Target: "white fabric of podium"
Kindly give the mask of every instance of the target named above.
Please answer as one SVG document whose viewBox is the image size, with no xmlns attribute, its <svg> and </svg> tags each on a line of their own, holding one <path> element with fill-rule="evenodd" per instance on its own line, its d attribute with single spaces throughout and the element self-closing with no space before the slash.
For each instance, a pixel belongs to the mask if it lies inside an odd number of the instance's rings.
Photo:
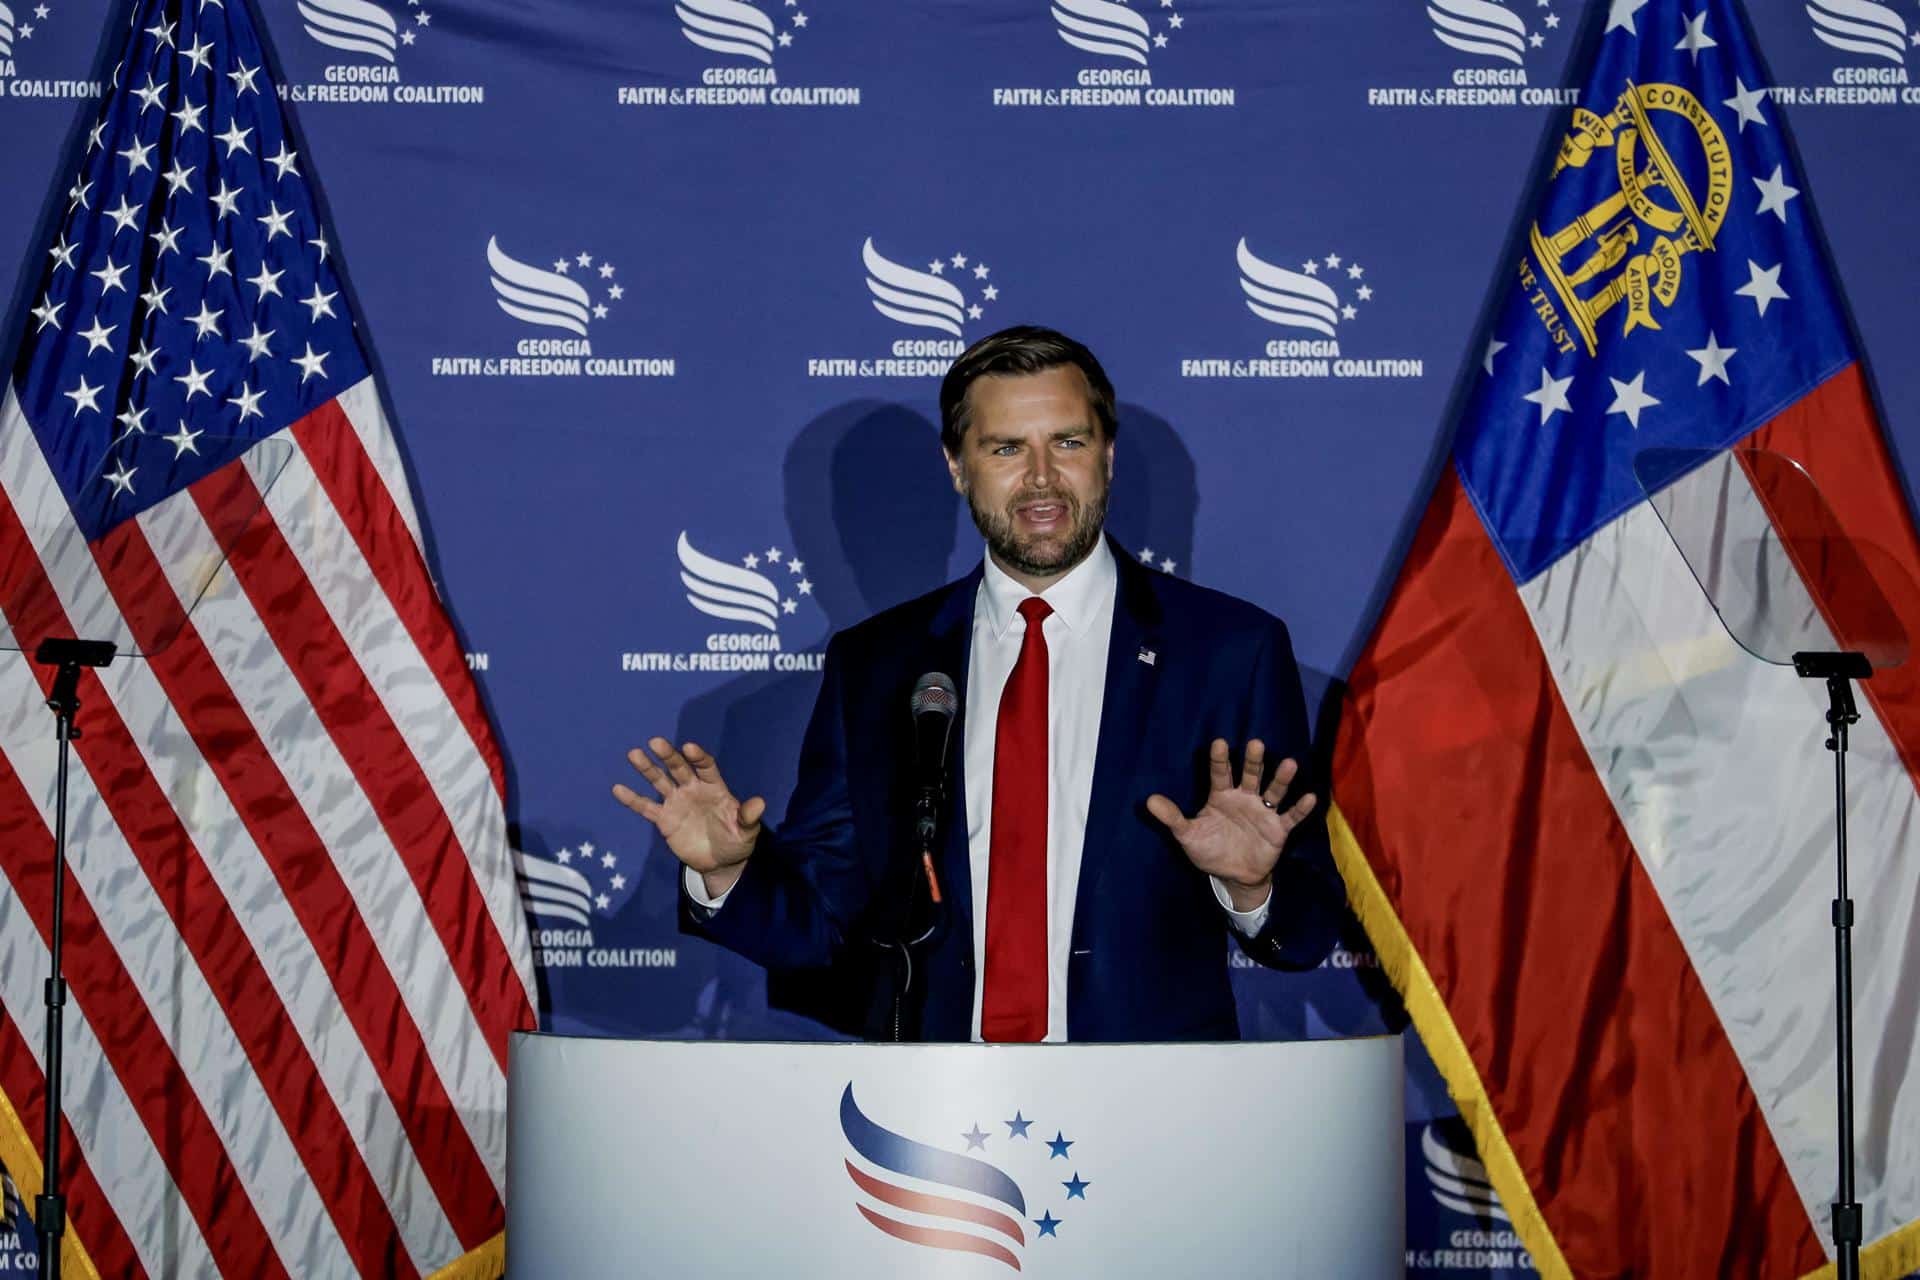
<svg viewBox="0 0 1920 1280">
<path fill-rule="evenodd" d="M 1288 1043 L 988 1046 L 626 1041 L 517 1034 L 510 1045 L 507 1280 L 589 1277 L 1137 1277 L 1211 1273 L 1233 1277 L 1400 1277 L 1404 1269 L 1403 1055 L 1398 1037 Z"/>
</svg>

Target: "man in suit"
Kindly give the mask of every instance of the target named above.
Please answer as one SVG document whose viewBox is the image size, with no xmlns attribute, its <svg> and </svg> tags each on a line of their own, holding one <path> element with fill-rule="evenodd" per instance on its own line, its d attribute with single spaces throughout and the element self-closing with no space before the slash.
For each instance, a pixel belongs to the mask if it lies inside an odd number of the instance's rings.
<svg viewBox="0 0 1920 1280">
<path fill-rule="evenodd" d="M 941 385 L 942 442 L 949 471 L 988 544 L 983 566 L 959 581 L 876 616 L 832 638 L 786 821 L 777 832 L 762 824 L 763 800 L 738 801 L 707 751 L 654 738 L 628 756 L 655 794 L 616 785 L 615 797 L 654 824 L 683 865 L 682 925 L 779 972 L 797 971 L 834 999 L 838 1025 L 878 1038 L 1009 1041 L 1237 1039 L 1223 931 L 1260 964 L 1309 969 L 1332 947 L 1342 910 L 1312 794 L 1286 798 L 1309 744 L 1303 694 L 1285 626 L 1252 605 L 1144 568 L 1102 536 L 1117 427 L 1112 384 L 1087 348 L 1054 331 L 1020 326 L 980 340 L 959 357 Z M 943 787 L 953 801 L 945 839 L 926 851 L 915 845 L 916 741 L 908 697 L 926 672 L 951 673 L 962 694 Z M 1227 744 L 1246 743 L 1236 771 Z"/>
</svg>

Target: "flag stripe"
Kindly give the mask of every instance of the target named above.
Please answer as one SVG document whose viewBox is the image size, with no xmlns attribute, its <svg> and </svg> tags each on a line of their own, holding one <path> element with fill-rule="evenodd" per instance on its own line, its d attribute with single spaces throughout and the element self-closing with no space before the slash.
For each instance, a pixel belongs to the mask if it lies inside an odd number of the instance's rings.
<svg viewBox="0 0 1920 1280">
<path fill-rule="evenodd" d="M 143 751 L 140 744 L 163 743 L 178 735 L 178 722 L 145 663 L 130 657 L 109 668 L 99 687 L 112 698 L 112 708 L 85 708 L 87 731 L 77 742 L 78 755 L 95 776 L 114 779 L 104 798 L 111 816 L 92 839 L 94 850 L 126 848 L 146 874 L 146 884 L 130 874 L 107 877 L 110 932 L 119 938 L 150 996 L 165 991 L 175 1004 L 199 1004 L 206 1033 L 192 1038 L 177 1032 L 173 1042 L 191 1076 L 231 1080 L 215 1118 L 232 1127 L 257 1158 L 240 1164 L 276 1240 L 297 1259 L 303 1247 L 336 1254 L 345 1240 L 371 1264 L 396 1231 L 364 1162 L 250 940 L 209 867 L 209 857 L 232 869 L 251 858 L 231 843 L 238 830 L 229 822 L 202 829 L 214 843 L 202 846 L 167 797 L 193 798 L 200 761 L 175 753 Z M 34 587 L 91 599 L 123 588 L 168 594 L 167 582 L 146 550 L 137 524 L 122 524 L 97 547 L 101 561 L 119 564 L 123 574 L 103 590 L 96 576 Z M 4 465 L 5 492 L 33 491 L 38 451 L 13 450 Z M 359 1238 L 350 1230 L 355 1204 L 375 1207 Z M 164 903 L 173 933 L 145 908 L 149 897 Z M 38 758 L 29 752 L 14 761 L 23 768 Z M 69 559 L 62 571 L 77 572 L 80 563 Z M 97 805 L 80 819 L 102 818 Z M 24 556 L 16 572 L 31 578 Z M 153 635 L 141 634 L 141 646 L 150 649 Z M 238 1071 L 241 1055 L 254 1071 Z"/>
<path fill-rule="evenodd" d="M 346 1144 L 344 1127 L 325 1119 L 331 1107 L 244 938 L 201 898 L 205 866 L 183 830 L 153 806 L 165 800 L 114 713 L 108 685 L 90 678 L 83 685 L 82 736 L 69 811 L 72 892 L 111 905 L 95 917 L 96 943 L 116 952 L 115 964 L 134 984 L 123 998 L 146 1003 L 141 1011 L 171 1052 L 181 1086 L 218 1101 L 205 1116 L 235 1158 L 232 1165 L 282 1258 L 296 1257 L 311 1244 L 337 1252 L 341 1242 L 302 1164 L 333 1159 L 330 1143 Z M 25 795 L 45 797 L 40 819 L 51 831 L 52 753 L 32 751 L 18 741 L 5 744 Z M 0 674 L 0 697 L 32 701 L 34 685 L 19 665 Z M 137 810 L 150 819 L 145 828 L 129 825 L 126 815 Z M 214 985 L 232 994 L 226 1002 L 216 998 Z M 201 900 L 199 910 L 185 911 L 182 902 Z M 52 685 L 49 674 L 38 682 L 41 693 Z"/>
<path fill-rule="evenodd" d="M 149 1274 L 85 1154 L 94 1144 L 87 1140 L 107 1126 L 92 1085 L 102 1079 L 100 1053 L 84 1017 L 76 1017 L 63 1024 L 63 1113 L 81 1115 L 90 1126 L 85 1136 L 62 1115 L 62 1192 L 67 1198 L 70 1239 L 81 1241 L 94 1275 L 142 1280 Z M 44 1072 L 37 1048 L 22 1035 L 6 1006 L 12 990 L 0 985 L 0 1092 L 34 1143 L 43 1132 L 45 1113 Z M 17 927 L 5 918 L 18 912 L 0 904 L 0 972 L 13 973 L 18 991 L 38 985 L 29 954 L 8 954 L 7 938 L 14 933 L 31 934 L 31 925 L 21 916 Z M 44 1188 L 37 1144 L 30 1153 L 32 1168 L 9 1166 L 31 1214 L 34 1197 Z M 122 1095 L 115 1098 L 117 1117 L 137 1128 Z M 73 1276 L 73 1248 L 64 1251 L 68 1274 Z M 84 1100 L 70 1110 L 64 1104 L 68 1099 Z M 11 838 L 11 833 L 0 831 L 0 839 Z M 116 1171 L 123 1180 L 128 1170 Z"/>
<path fill-rule="evenodd" d="M 1688 564 L 1653 509 L 1643 505 L 1603 528 L 1521 591 L 1565 704 L 1758 1099 L 1811 1222 L 1825 1232 L 1835 1179 L 1835 998 L 1829 906 L 1834 890 L 1833 779 L 1825 739 L 1825 686 L 1754 657 L 1734 642 L 1697 580 L 1725 577 Z M 1852 731 L 1849 772 L 1850 858 L 1859 913 L 1853 942 L 1858 1173 L 1866 1241 L 1873 1241 L 1920 1212 L 1920 1152 L 1903 1152 L 1888 1135 L 1920 1131 L 1920 1098 L 1900 1087 L 1913 1053 L 1901 976 L 1902 953 L 1920 925 L 1920 862 L 1900 856 L 1906 833 L 1920 826 L 1920 793 L 1871 704 Z M 1822 624 L 1794 561 L 1753 553 L 1774 529 L 1745 469 L 1729 455 L 1675 485 L 1669 494 L 1703 492 L 1715 498 L 1717 544 L 1749 574 L 1757 564 L 1775 570 L 1755 594 L 1781 614 Z M 1827 415 L 1828 430 L 1862 439 L 1873 435 L 1871 420 Z M 1810 640 L 1811 647 L 1832 649 L 1831 635 Z"/>
<path fill-rule="evenodd" d="M 204 503 L 201 510 L 222 540 L 235 575 L 377 814 L 426 904 L 433 928 L 450 957 L 503 1075 L 505 1070 L 507 1037 L 525 1006 L 525 995 L 499 932 L 480 923 L 488 919 L 484 897 L 448 817 L 399 730 L 347 646 L 277 523 L 261 518 L 236 537 L 225 535 Z M 296 459 L 279 484 L 298 485 L 303 465 Z"/>
<path fill-rule="evenodd" d="M 252 903 L 252 926 L 270 936 L 279 989 L 292 992 L 303 1037 L 320 1062 L 330 1093 L 359 1119 L 352 1138 L 369 1163 L 388 1172 L 388 1190 L 378 1203 L 361 1200 L 365 1222 L 340 1224 L 346 1237 L 365 1236 L 363 1268 L 381 1275 L 444 1256 L 458 1247 L 458 1234 L 439 1210 L 442 1203 L 469 1214 L 471 1230 L 485 1230 L 484 1198 L 473 1195 L 474 1179 L 488 1181 L 485 1168 L 432 1067 L 423 1038 L 386 961 L 376 949 L 367 924 L 288 778 L 208 648 L 213 644 L 244 655 L 234 666 L 270 661 L 271 648 L 240 592 L 230 590 L 203 604 L 175 643 L 150 661 L 166 701 L 186 715 L 185 727 L 223 789 L 200 799 L 201 823 L 237 847 L 215 860 L 228 877 L 222 888 L 230 900 Z M 149 563 L 131 568 L 164 576 L 161 565 L 181 562 L 148 546 L 146 532 L 159 529 L 155 508 L 110 537 L 139 529 L 138 551 Z M 302 702 L 290 698 L 265 721 L 299 742 L 307 729 L 323 738 Z M 334 783 L 333 805 L 346 806 L 338 791 L 353 786 L 335 757 L 322 776 Z M 407 1259 L 375 1263 L 374 1247 L 398 1248 L 397 1229 L 405 1233 Z M 269 677 L 268 687 L 291 688 L 283 673 Z M 338 1021 L 343 1010 L 356 1035 L 341 1034 Z M 229 474 L 224 471 L 200 483 L 207 486 Z M 355 1194 L 378 1191 L 369 1183 Z"/>
<path fill-rule="evenodd" d="M 1814 392 L 1781 412 L 1749 436 L 1748 447 L 1774 451 L 1801 463 L 1818 487 L 1845 535 L 1861 550 L 1905 632 L 1911 656 L 1902 666 L 1881 670 L 1856 688 L 1871 703 L 1913 777 L 1920 778 L 1920 546 L 1898 478 L 1899 474 L 1878 427 L 1860 366 L 1850 365 Z"/>
<path fill-rule="evenodd" d="M 1342 805 L 1395 913 L 1432 973 L 1560 1250 L 1574 1274 L 1794 1275 L 1823 1260 L 1817 1239 L 1732 1049 L 1564 708 L 1511 579 L 1451 467 L 1440 484 L 1373 640 L 1353 676 L 1354 702 L 1335 751 Z M 1680 1221 L 1664 1210 L 1676 1202 L 1690 1207 Z"/>
<path fill-rule="evenodd" d="M 111 940 L 107 937 L 82 885 L 69 884 L 66 895 L 67 952 L 63 964 L 74 998 L 90 1023 L 111 1027 L 112 1036 L 100 1043 L 115 1075 L 130 1085 L 128 1094 L 184 1202 L 222 1269 L 260 1277 L 289 1276 L 224 1144 L 180 1062 L 152 1016 Z M 0 844 L 0 868 L 43 939 L 47 933 L 51 886 L 51 834 L 15 768 L 13 752 L 0 767 L 0 828 L 12 828 L 16 837 Z M 99 707 L 105 700 L 97 680 L 83 677 L 81 697 Z M 101 847 L 88 842 L 88 853 L 97 855 Z"/>
<path fill-rule="evenodd" d="M 410 508 L 401 509 L 365 442 L 369 438 L 391 441 L 370 377 L 294 424 L 292 433 L 410 637 L 481 756 L 501 802 L 505 796 L 504 760 L 489 728 L 477 688 L 445 613 L 413 530 Z"/>
<path fill-rule="evenodd" d="M 340 411 L 330 404 L 301 420 L 293 429 L 309 467 L 289 478 L 318 485 L 326 497 L 298 503 L 299 520 L 280 520 L 291 550 L 313 571 L 321 557 L 333 560 L 359 553 L 360 573 L 311 573 L 318 595 L 442 803 L 486 893 L 486 906 L 510 955 L 523 959 L 515 1007 L 505 1013 L 513 1027 L 532 1025 L 535 987 L 525 914 L 515 887 L 505 828 L 503 766 L 457 640 L 444 617 L 427 571 L 390 508 L 384 522 L 374 505 L 382 489 Z M 294 485 L 268 491 L 268 505 L 277 512 L 289 512 L 303 495 Z M 422 679 L 422 665 L 432 672 L 431 682 Z"/>
</svg>

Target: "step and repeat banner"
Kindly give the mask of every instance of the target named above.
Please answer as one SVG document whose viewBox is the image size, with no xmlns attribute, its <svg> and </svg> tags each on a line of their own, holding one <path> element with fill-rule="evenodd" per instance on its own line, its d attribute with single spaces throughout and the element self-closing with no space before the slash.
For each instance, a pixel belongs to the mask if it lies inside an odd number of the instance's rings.
<svg viewBox="0 0 1920 1280">
<path fill-rule="evenodd" d="M 1085 340 L 1105 361 L 1123 402 L 1110 527 L 1128 552 L 1160 569 L 1255 601 L 1288 621 L 1316 703 L 1356 655 L 1441 453 L 1451 405 L 1487 357 L 1480 319 L 1538 157 L 1574 102 L 1572 57 L 1627 0 L 1129 0 L 544 0 L 259 0 L 316 182 L 405 446 L 445 592 L 502 735 L 534 911 L 548 1027 L 563 1032 L 677 1037 L 816 1038 L 819 1026 L 768 1008 L 759 970 L 676 931 L 674 860 L 608 793 L 628 747 L 655 733 L 706 744 L 738 787 L 783 806 L 828 635 L 968 570 L 982 550 L 937 449 L 938 377 L 968 341 L 1012 322 L 1049 323 Z M 1869 359 L 1896 448 L 1920 451 L 1920 367 L 1910 360 L 1920 168 L 1920 5 L 1859 0 L 1769 0 L 1752 11 L 1780 120 L 1790 125 Z M 97 0 L 0 0 L 0 269 L 11 350 L 24 318 L 21 275 L 96 76 L 107 7 Z M 1409 1037 L 1409 1271 L 1504 1276 L 1530 1271 L 1439 1080 Z M 1398 1031 L 1406 1023 L 1358 932 L 1315 974 L 1234 969 L 1247 1034 L 1266 1039 Z"/>
</svg>

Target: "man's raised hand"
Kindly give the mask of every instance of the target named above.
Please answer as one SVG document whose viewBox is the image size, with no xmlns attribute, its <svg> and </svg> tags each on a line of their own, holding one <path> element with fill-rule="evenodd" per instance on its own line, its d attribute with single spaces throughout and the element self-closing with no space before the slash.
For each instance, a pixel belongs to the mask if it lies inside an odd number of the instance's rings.
<svg viewBox="0 0 1920 1280">
<path fill-rule="evenodd" d="M 738 878 L 759 836 L 765 803 L 761 796 L 739 801 L 728 788 L 713 757 L 696 744 L 687 742 L 679 751 L 665 738 L 649 738 L 646 749 L 634 748 L 627 759 L 659 795 L 657 799 L 618 783 L 612 789 L 616 800 L 654 824 L 677 859 L 703 876 L 707 893 L 714 898 L 727 891 Z"/>
<path fill-rule="evenodd" d="M 1282 760 L 1269 784 L 1262 788 L 1265 769 L 1264 744 L 1257 739 L 1248 742 L 1238 784 L 1233 779 L 1226 740 L 1214 739 L 1209 750 L 1209 795 L 1203 808 L 1189 820 L 1169 797 L 1155 793 L 1145 802 L 1150 813 L 1166 826 L 1196 868 L 1223 881 L 1238 911 L 1259 907 L 1270 891 L 1272 873 L 1288 837 L 1313 811 L 1318 801 L 1309 793 L 1287 809 L 1277 807 L 1298 771 L 1295 760 Z"/>
</svg>

